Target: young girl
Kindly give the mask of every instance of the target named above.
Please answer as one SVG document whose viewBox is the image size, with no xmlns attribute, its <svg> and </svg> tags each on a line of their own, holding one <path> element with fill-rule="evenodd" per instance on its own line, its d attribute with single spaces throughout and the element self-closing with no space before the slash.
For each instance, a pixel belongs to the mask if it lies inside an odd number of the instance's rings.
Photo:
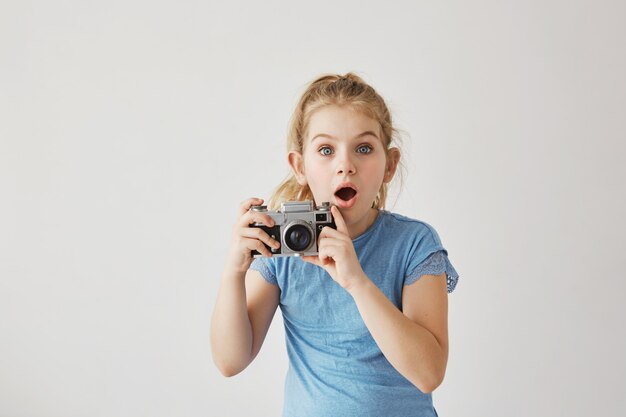
<svg viewBox="0 0 626 417">
<path fill-rule="evenodd" d="M 300 99 L 291 121 L 288 160 L 293 173 L 277 190 L 270 202 L 270 208 L 276 210 L 284 200 L 312 200 L 318 205 L 329 201 L 336 228 L 324 227 L 319 238 L 319 256 L 273 257 L 265 245 L 278 248 L 281 244 L 252 223 L 273 226 L 273 221 L 266 213 L 250 210 L 251 206 L 263 204 L 263 199 L 251 198 L 241 204 L 211 323 L 211 342 L 214 361 L 224 376 L 232 376 L 243 370 L 258 354 L 277 307 L 281 308 L 284 320 L 289 366 L 285 386 L 284 416 L 386 416 L 437 416 L 430 393 L 440 385 L 444 377 L 448 357 L 447 294 L 455 288 L 458 278 L 436 231 L 427 223 L 384 210 L 388 184 L 393 178 L 400 159 L 400 150 L 392 145 L 394 130 L 386 104 L 373 88 L 356 75 L 349 73 L 345 75 L 325 75 L 313 81 Z M 253 259 L 251 250 L 259 251 L 264 257 Z"/>
</svg>

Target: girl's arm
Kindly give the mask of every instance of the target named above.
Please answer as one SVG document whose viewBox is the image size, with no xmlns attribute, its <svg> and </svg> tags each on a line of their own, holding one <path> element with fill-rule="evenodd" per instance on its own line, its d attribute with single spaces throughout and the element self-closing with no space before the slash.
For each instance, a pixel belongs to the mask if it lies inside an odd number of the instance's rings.
<svg viewBox="0 0 626 417">
<path fill-rule="evenodd" d="M 222 374 L 228 377 L 238 374 L 250 364 L 259 352 L 266 335 L 279 302 L 279 291 L 278 287 L 267 282 L 257 271 L 248 270 L 244 278 L 241 273 L 226 270 L 223 274 L 211 323 L 211 347 L 214 362 Z"/>
<path fill-rule="evenodd" d="M 424 275 L 415 283 L 404 287 L 402 301 L 403 313 L 364 275 L 361 279 L 352 281 L 350 286 L 346 288 L 352 296 L 367 327 L 384 355 L 394 368 L 423 392 L 428 393 L 436 389 L 442 382 L 445 374 L 448 356 L 448 304 L 445 272 L 440 275 Z"/>
<path fill-rule="evenodd" d="M 334 205 L 331 209 L 338 229 L 325 227 L 320 234 L 319 255 L 302 257 L 303 260 L 324 268 L 334 280 L 351 294 L 368 329 L 384 355 L 394 368 L 423 392 L 431 392 L 442 383 L 447 363 L 448 351 L 447 316 L 447 289 L 445 272 L 438 276 L 424 275 L 416 282 L 404 287 L 402 301 L 403 313 L 392 303 L 364 273 L 358 260 L 346 225 L 338 209 Z"/>
<path fill-rule="evenodd" d="M 256 250 L 266 256 L 271 256 L 271 252 L 266 248 L 265 244 L 278 248 L 279 243 L 259 228 L 249 227 L 253 223 L 260 223 L 273 227 L 273 220 L 268 215 L 250 210 L 251 205 L 262 204 L 262 199 L 252 198 L 241 203 L 238 220 L 233 229 L 233 235 L 228 258 L 221 280 L 217 298 L 211 322 L 210 336 L 213 359 L 220 372 L 226 376 L 233 376 L 245 369 L 258 354 L 279 302 L 279 290 L 277 286 L 267 283 L 258 272 L 248 269 L 252 262 L 251 250 Z"/>
</svg>

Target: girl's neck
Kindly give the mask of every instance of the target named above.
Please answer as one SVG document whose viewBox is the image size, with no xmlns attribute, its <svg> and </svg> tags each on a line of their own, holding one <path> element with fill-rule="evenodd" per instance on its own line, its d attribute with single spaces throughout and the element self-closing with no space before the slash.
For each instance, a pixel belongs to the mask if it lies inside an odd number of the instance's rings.
<svg viewBox="0 0 626 417">
<path fill-rule="evenodd" d="M 355 239 L 364 233 L 372 226 L 376 219 L 378 215 L 378 209 L 370 208 L 366 215 L 360 220 L 353 224 L 348 227 L 349 236 L 353 241 Z"/>
</svg>

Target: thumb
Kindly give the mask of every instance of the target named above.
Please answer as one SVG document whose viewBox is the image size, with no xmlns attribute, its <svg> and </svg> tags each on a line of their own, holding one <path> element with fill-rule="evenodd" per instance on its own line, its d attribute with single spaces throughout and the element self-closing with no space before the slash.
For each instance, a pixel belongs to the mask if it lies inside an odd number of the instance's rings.
<svg viewBox="0 0 626 417">
<path fill-rule="evenodd" d="M 322 265 L 321 261 L 320 261 L 318 256 L 301 256 L 300 258 L 305 262 L 313 264 L 321 267 Z"/>
</svg>

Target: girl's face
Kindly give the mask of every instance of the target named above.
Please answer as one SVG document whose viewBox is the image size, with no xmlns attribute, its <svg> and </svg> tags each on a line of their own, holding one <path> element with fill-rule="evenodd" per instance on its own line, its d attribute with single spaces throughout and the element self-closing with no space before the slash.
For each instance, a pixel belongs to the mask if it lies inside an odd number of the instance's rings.
<svg viewBox="0 0 626 417">
<path fill-rule="evenodd" d="M 383 182 L 388 182 L 393 178 L 399 157 L 399 151 L 395 148 L 390 149 L 388 154 L 382 139 L 379 123 L 348 106 L 329 105 L 321 108 L 312 114 L 304 141 L 304 148 L 302 154 L 290 151 L 289 160 L 298 181 L 302 185 L 308 184 L 318 205 L 325 201 L 338 206 L 353 238 L 366 230 L 375 219 L 377 211 L 370 209 Z"/>
</svg>

